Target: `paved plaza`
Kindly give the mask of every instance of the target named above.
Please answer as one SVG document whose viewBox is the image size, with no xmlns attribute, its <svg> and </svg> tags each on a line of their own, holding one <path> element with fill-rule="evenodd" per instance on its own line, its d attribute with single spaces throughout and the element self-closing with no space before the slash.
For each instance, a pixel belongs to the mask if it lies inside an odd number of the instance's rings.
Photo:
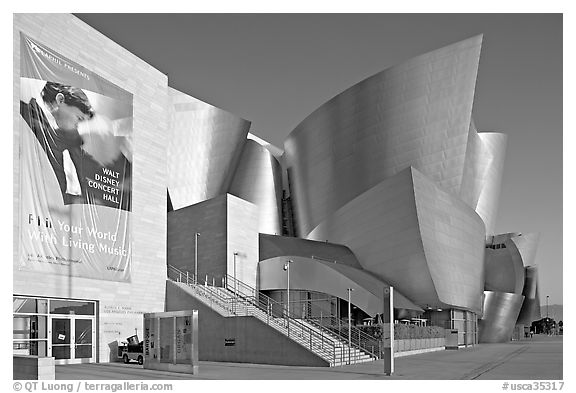
<svg viewBox="0 0 576 393">
<path fill-rule="evenodd" d="M 531 339 L 500 344 L 481 344 L 474 347 L 434 352 L 395 358 L 395 375 L 384 377 L 382 361 L 339 367 L 302 367 L 210 362 L 201 361 L 198 374 L 194 375 L 148 370 L 144 369 L 136 364 L 109 363 L 56 366 L 56 379 L 61 380 L 178 380 L 197 379 L 220 380 L 311 380 L 366 379 L 452 380 L 558 380 L 563 379 L 563 336 L 536 335 Z"/>
</svg>

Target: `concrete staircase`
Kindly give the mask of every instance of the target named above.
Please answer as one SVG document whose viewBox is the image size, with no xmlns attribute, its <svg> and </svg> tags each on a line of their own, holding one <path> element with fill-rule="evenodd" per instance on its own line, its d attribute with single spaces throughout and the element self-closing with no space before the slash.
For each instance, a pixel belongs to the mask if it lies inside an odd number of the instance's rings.
<svg viewBox="0 0 576 393">
<path fill-rule="evenodd" d="M 376 357 L 358 348 L 349 346 L 348 343 L 327 330 L 301 319 L 292 318 L 285 315 L 274 315 L 269 307 L 262 307 L 262 300 L 256 297 L 266 297 L 255 292 L 256 296 L 250 296 L 238 291 L 235 296 L 234 291 L 224 287 L 209 285 L 207 283 L 197 284 L 190 280 L 190 275 L 169 266 L 168 278 L 196 299 L 224 317 L 250 316 L 258 319 L 271 328 L 279 332 L 293 341 L 325 360 L 332 366 L 338 366 L 373 361 Z"/>
</svg>

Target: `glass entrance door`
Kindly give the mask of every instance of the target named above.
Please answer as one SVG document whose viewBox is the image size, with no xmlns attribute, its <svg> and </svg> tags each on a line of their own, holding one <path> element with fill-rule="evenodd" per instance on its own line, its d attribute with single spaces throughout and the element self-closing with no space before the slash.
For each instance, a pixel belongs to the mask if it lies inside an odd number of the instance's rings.
<svg viewBox="0 0 576 393">
<path fill-rule="evenodd" d="M 51 333 L 52 341 L 52 355 L 56 360 L 63 359 L 71 359 L 72 354 L 71 351 L 71 325 L 72 319 L 66 318 L 52 318 L 52 335 Z"/>
<path fill-rule="evenodd" d="M 90 318 L 72 316 L 68 317 L 51 317 L 51 354 L 55 359 L 56 364 L 63 364 L 89 362 L 93 362 L 95 357 L 94 338 L 94 320 Z"/>
<path fill-rule="evenodd" d="M 91 319 L 85 319 L 75 318 L 74 321 L 75 328 L 74 329 L 75 334 L 74 341 L 74 355 L 75 359 L 89 359 L 93 357 L 93 347 L 92 349 L 93 341 L 93 324 Z"/>
</svg>

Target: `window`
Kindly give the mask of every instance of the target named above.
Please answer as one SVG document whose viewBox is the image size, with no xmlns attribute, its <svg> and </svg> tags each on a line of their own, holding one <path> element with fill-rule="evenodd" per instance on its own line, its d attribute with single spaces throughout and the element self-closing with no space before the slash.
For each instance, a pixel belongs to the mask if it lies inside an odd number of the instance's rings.
<svg viewBox="0 0 576 393">
<path fill-rule="evenodd" d="M 62 300 L 50 299 L 50 314 L 64 314 L 87 315 L 94 315 L 94 303 L 92 302 L 76 301 Z"/>
<path fill-rule="evenodd" d="M 75 345 L 75 358 L 92 357 L 92 322 L 90 317 L 95 317 L 96 303 L 92 301 L 87 301 L 13 296 L 13 355 L 53 356 L 57 359 L 67 359 L 70 355 L 71 346 Z M 57 324 L 70 323 L 74 318 L 76 329 L 76 343 L 70 342 L 69 332 L 70 328 L 65 329 Z M 63 345 L 58 345 L 60 336 L 64 337 Z M 51 353 L 49 353 L 49 339 L 53 343 Z M 47 336 L 52 327 L 52 337 Z M 65 335 L 61 332 L 65 330 L 69 333 Z"/>
</svg>

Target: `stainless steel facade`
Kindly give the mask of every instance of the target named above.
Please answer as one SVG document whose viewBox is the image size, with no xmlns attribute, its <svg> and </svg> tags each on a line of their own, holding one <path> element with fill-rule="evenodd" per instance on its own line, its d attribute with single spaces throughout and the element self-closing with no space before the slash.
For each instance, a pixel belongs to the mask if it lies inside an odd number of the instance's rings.
<svg viewBox="0 0 576 393">
<path fill-rule="evenodd" d="M 525 285 L 522 293 L 525 298 L 517 323 L 526 325 L 530 325 L 534 321 L 541 319 L 540 297 L 539 296 L 538 281 L 537 266 L 529 266 L 525 268 Z"/>
<path fill-rule="evenodd" d="M 520 294 L 486 291 L 484 295 L 483 317 L 479 320 L 479 342 L 488 343 L 506 342 L 511 339 L 512 333 L 522 306 L 524 296 Z"/>
<path fill-rule="evenodd" d="M 490 161 L 484 157 L 486 153 L 481 139 L 477 132 L 474 122 L 472 121 L 470 125 L 466 151 L 466 156 L 464 164 L 462 182 L 460 192 L 460 198 L 472 208 L 476 208 L 481 191 L 483 187 L 487 166 L 487 161 Z"/>
<path fill-rule="evenodd" d="M 246 140 L 232 183 L 229 189 L 229 193 L 255 204 L 259 210 L 259 233 L 282 234 L 282 208 L 281 204 L 282 192 L 282 174 L 279 162 L 266 147 L 253 140 Z"/>
<path fill-rule="evenodd" d="M 498 341 L 507 335 L 513 313 L 529 320 L 534 315 L 535 275 L 528 276 L 525 266 L 533 264 L 538 236 L 512 234 L 494 235 L 507 140 L 504 134 L 478 131 L 472 118 L 472 109 L 482 36 L 477 36 L 420 56 L 367 78 L 326 102 L 297 126 L 284 142 L 284 153 L 247 132 L 251 123 L 172 89 L 171 143 L 169 147 L 169 192 L 175 209 L 205 201 L 228 192 L 255 206 L 253 217 L 259 232 L 259 288 L 270 290 L 286 289 L 282 264 L 290 258 L 298 268 L 292 289 L 315 291 L 346 298 L 346 288 L 353 286 L 359 290 L 353 303 L 369 314 L 378 312 L 379 292 L 383 285 L 393 285 L 407 308 L 454 315 L 469 312 L 486 317 L 482 320 L 483 337 Z M 293 222 L 297 238 L 276 236 L 293 230 L 285 226 Z M 507 248 L 489 248 L 499 241 Z M 289 198 L 283 200 L 283 186 Z"/>
<path fill-rule="evenodd" d="M 481 298 L 484 287 L 484 224 L 475 212 L 458 198 L 443 190 L 416 169 L 408 168 L 367 191 L 344 206 L 315 228 L 309 235 L 309 239 L 345 244 L 354 252 L 363 268 L 377 275 L 392 285 L 421 307 L 427 305 L 436 308 L 456 307 L 481 312 Z"/>
<path fill-rule="evenodd" d="M 484 221 L 486 225 L 486 234 L 494 234 L 499 204 L 500 192 L 501 188 L 505 154 L 507 143 L 507 138 L 506 134 L 482 132 L 478 134 L 482 142 L 483 146 L 483 153 L 480 158 L 482 162 L 486 167 L 485 175 L 483 177 L 482 186 L 476 207 L 476 211 Z"/>
<path fill-rule="evenodd" d="M 503 293 L 519 295 L 523 295 L 523 300 L 520 305 L 516 318 L 511 322 L 512 314 L 507 314 L 505 320 L 500 317 L 499 325 L 506 324 L 507 332 L 511 330 L 515 324 L 528 326 L 540 317 L 538 293 L 537 270 L 535 266 L 529 266 L 534 262 L 539 235 L 535 233 L 528 234 L 512 233 L 507 233 L 487 237 L 486 260 L 486 271 L 485 288 L 488 293 L 498 293 L 501 298 Z M 480 337 L 482 342 L 501 342 L 510 340 L 510 336 L 502 335 L 494 336 L 496 327 L 492 326 L 489 318 L 480 325 L 481 332 Z M 485 299 L 485 308 L 496 307 L 493 305 L 486 305 Z"/>
<path fill-rule="evenodd" d="M 408 167 L 413 166 L 448 192 L 458 195 L 461 186 L 482 37 L 478 36 L 423 55 L 383 71 L 358 83 L 321 106 L 296 127 L 284 144 L 296 219 L 298 235 L 304 237 L 323 221 L 352 199 Z"/>
<path fill-rule="evenodd" d="M 487 235 L 493 234 L 498 209 L 505 153 L 507 142 L 507 136 L 501 133 L 487 132 L 478 133 L 472 121 L 468 138 L 468 143 L 460 196 L 463 201 L 476 210 L 485 223 Z"/>
<path fill-rule="evenodd" d="M 521 294 L 524 288 L 525 274 L 525 268 L 520 254 L 514 242 L 510 239 L 506 239 L 503 243 L 498 243 L 499 249 L 486 248 L 486 262 L 485 289 L 488 291 L 494 291 Z"/>
<path fill-rule="evenodd" d="M 168 179 L 168 190 L 174 209 L 185 207 L 226 193 L 230 185 L 247 136 L 250 123 L 232 114 L 173 89 L 168 88 L 171 103 L 169 125 L 169 142 L 167 151 Z"/>
<path fill-rule="evenodd" d="M 521 256 L 524 266 L 530 266 L 534 265 L 540 235 L 537 233 L 523 233 L 516 236 L 511 237 L 511 239 L 515 244 Z"/>
</svg>

